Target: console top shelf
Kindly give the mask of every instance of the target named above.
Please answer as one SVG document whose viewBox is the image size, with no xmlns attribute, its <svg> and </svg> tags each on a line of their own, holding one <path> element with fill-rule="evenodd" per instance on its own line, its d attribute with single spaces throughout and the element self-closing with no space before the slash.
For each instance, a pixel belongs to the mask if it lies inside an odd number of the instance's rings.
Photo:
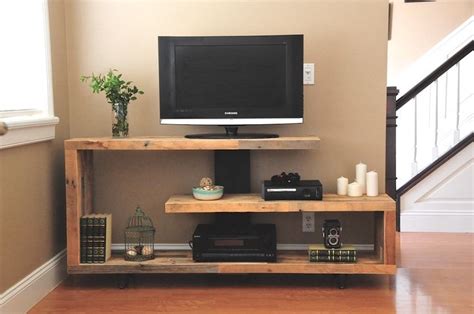
<svg viewBox="0 0 474 314">
<path fill-rule="evenodd" d="M 320 139 L 316 136 L 297 136 L 293 137 L 287 137 L 256 139 L 190 139 L 182 137 L 139 137 L 117 138 L 108 137 L 96 138 L 80 138 L 70 139 L 65 141 L 65 149 L 74 150 L 309 150 L 318 148 Z"/>
</svg>

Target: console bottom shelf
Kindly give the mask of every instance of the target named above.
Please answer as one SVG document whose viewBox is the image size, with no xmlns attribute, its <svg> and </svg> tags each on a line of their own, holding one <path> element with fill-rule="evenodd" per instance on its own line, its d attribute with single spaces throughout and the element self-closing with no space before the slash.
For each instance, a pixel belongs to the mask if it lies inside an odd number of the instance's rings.
<svg viewBox="0 0 474 314">
<path fill-rule="evenodd" d="M 144 273 L 212 273 L 233 274 L 244 273 L 307 274 L 394 274 L 396 271 L 396 265 L 391 265 L 385 264 L 373 253 L 367 253 L 363 252 L 359 254 L 357 263 L 309 263 L 306 251 L 279 251 L 277 263 L 248 262 L 227 262 L 197 263 L 192 261 L 191 252 L 187 251 L 156 251 L 156 259 L 142 262 L 133 262 L 125 261 L 122 256 L 115 255 L 105 263 L 101 264 L 90 264 L 68 265 L 68 273 L 73 274 L 111 274 Z"/>
</svg>

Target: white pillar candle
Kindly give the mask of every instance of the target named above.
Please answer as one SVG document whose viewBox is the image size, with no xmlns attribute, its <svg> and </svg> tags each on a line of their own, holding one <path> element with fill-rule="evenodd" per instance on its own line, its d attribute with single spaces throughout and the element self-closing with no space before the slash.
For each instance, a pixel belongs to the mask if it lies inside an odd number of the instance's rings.
<svg viewBox="0 0 474 314">
<path fill-rule="evenodd" d="M 340 195 L 347 195 L 348 183 L 348 179 L 342 176 L 343 177 L 338 178 L 337 181 L 337 194 Z"/>
<path fill-rule="evenodd" d="M 348 185 L 348 195 L 354 197 L 362 196 L 362 189 L 360 184 L 356 182 L 354 182 Z"/>
<path fill-rule="evenodd" d="M 367 196 L 377 196 L 378 194 L 378 176 L 377 172 L 373 171 L 369 171 L 366 176 L 366 180 Z"/>
<path fill-rule="evenodd" d="M 360 163 L 356 165 L 356 179 L 355 181 L 360 184 L 362 190 L 362 194 L 364 194 L 366 190 L 366 181 L 367 165 L 360 162 Z"/>
</svg>

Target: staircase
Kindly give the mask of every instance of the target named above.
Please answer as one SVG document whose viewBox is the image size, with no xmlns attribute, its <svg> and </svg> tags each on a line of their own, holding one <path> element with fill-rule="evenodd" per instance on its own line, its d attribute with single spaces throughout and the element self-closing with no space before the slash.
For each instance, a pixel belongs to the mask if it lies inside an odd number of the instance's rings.
<svg viewBox="0 0 474 314">
<path fill-rule="evenodd" d="M 462 226 L 460 232 L 473 232 L 474 228 L 473 178 L 474 164 L 473 154 L 474 106 L 474 41 L 471 40 L 443 63 L 399 98 L 395 100 L 398 90 L 392 87 L 387 90 L 387 165 L 386 173 L 387 181 L 387 193 L 397 199 L 397 231 L 446 231 L 443 222 L 438 223 L 437 219 Z M 458 216 L 458 221 L 451 216 Z"/>
</svg>

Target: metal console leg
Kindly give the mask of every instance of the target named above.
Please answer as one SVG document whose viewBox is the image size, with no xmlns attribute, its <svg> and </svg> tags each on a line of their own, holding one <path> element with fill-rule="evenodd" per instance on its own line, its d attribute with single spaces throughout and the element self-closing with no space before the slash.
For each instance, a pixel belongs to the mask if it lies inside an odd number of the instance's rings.
<svg viewBox="0 0 474 314">
<path fill-rule="evenodd" d="M 131 276 L 128 274 L 120 274 L 116 275 L 116 280 L 117 286 L 119 289 L 123 289 L 128 288 L 130 282 Z"/>
<path fill-rule="evenodd" d="M 338 288 L 341 289 L 345 289 L 346 287 L 348 275 L 346 274 L 337 274 L 335 280 L 336 278 L 336 283 Z"/>
</svg>

